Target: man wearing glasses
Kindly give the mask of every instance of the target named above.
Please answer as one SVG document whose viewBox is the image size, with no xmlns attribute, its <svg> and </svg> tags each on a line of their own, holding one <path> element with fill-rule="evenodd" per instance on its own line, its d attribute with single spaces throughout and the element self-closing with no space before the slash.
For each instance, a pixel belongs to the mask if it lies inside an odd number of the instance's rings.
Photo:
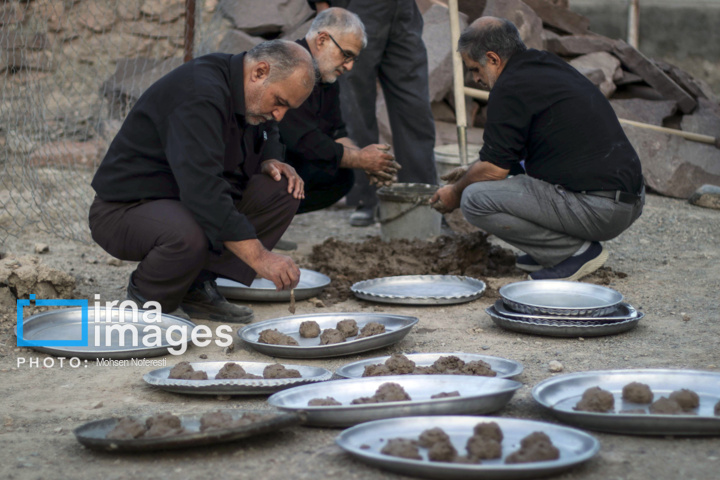
<svg viewBox="0 0 720 480">
<path fill-rule="evenodd" d="M 364 170 L 371 178 L 379 180 L 393 179 L 399 167 L 384 145 L 372 144 L 360 149 L 349 139 L 340 111 L 340 91 L 336 79 L 353 68 L 356 58 L 367 43 L 364 27 L 357 15 L 340 8 L 329 8 L 317 15 L 304 39 L 299 39 L 297 43 L 307 49 L 316 61 L 321 79 L 308 99 L 297 109 L 288 112 L 279 126 L 281 139 L 286 146 L 286 162 L 293 166 L 305 183 L 305 197 L 301 202 L 297 214 L 319 210 L 334 204 L 349 192 L 354 183 L 353 168 Z"/>
</svg>

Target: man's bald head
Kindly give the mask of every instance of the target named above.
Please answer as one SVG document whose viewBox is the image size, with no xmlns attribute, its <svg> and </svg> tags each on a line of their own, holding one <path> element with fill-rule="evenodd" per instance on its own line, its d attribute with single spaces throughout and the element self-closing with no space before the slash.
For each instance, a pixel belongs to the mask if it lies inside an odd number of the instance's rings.
<svg viewBox="0 0 720 480">
<path fill-rule="evenodd" d="M 458 52 L 483 65 L 486 61 L 486 53 L 495 52 L 506 63 L 512 55 L 525 51 L 527 48 L 521 38 L 519 32 L 513 23 L 506 19 L 487 16 L 479 18 L 464 30 L 458 41 Z"/>
</svg>

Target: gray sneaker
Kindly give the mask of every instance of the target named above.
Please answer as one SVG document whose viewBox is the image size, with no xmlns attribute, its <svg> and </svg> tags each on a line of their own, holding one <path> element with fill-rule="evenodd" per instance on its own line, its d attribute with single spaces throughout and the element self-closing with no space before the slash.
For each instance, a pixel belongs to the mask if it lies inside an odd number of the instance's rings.
<svg viewBox="0 0 720 480">
<path fill-rule="evenodd" d="M 139 309 L 142 309 L 144 304 L 148 301 L 138 294 L 137 288 L 132 281 L 131 277 L 127 289 L 126 300 L 132 301 L 137 305 Z M 190 317 L 179 305 L 176 309 L 170 312 L 164 312 L 162 313 L 178 317 L 186 320 L 191 321 Z"/>
<path fill-rule="evenodd" d="M 195 318 L 234 323 L 250 323 L 254 317 L 253 310 L 247 307 L 233 304 L 227 301 L 219 292 L 215 281 L 209 280 L 196 287 L 190 289 L 181 302 L 181 306 L 191 317 Z"/>
<path fill-rule="evenodd" d="M 362 206 L 358 206 L 355 212 L 350 215 L 349 222 L 351 226 L 363 227 L 373 225 L 375 222 L 374 208 Z"/>
</svg>

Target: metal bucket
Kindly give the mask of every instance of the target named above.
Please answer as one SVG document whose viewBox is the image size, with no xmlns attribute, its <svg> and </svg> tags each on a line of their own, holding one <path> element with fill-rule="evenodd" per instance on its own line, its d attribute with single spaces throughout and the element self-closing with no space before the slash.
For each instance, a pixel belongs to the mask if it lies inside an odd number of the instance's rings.
<svg viewBox="0 0 720 480">
<path fill-rule="evenodd" d="M 378 215 L 381 226 L 381 238 L 385 241 L 396 239 L 425 239 L 440 234 L 441 228 L 442 215 L 428 204 L 438 187 L 434 185 L 415 183 L 396 183 L 389 187 L 382 187 L 376 192 L 379 200 L 378 209 Z"/>
<path fill-rule="evenodd" d="M 461 165 L 460 162 L 459 148 L 458 144 L 447 144 L 435 148 L 434 151 L 436 163 L 436 168 L 438 175 L 438 180 L 441 181 L 440 177 L 448 173 Z M 483 145 L 471 144 L 467 144 L 468 158 L 468 163 L 471 163 L 478 159 L 479 153 Z"/>
</svg>

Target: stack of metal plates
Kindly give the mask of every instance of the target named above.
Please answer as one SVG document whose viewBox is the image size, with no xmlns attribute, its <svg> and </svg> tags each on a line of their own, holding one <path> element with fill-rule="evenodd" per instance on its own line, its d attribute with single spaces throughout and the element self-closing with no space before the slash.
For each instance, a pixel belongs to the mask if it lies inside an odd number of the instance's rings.
<svg viewBox="0 0 720 480">
<path fill-rule="evenodd" d="M 499 290 L 501 299 L 485 310 L 497 325 L 503 328 L 523 333 L 562 337 L 582 337 L 610 335 L 627 331 L 635 327 L 644 315 L 623 300 L 622 294 L 610 288 L 592 284 L 564 281 L 545 280 L 518 282 L 506 285 Z"/>
</svg>

